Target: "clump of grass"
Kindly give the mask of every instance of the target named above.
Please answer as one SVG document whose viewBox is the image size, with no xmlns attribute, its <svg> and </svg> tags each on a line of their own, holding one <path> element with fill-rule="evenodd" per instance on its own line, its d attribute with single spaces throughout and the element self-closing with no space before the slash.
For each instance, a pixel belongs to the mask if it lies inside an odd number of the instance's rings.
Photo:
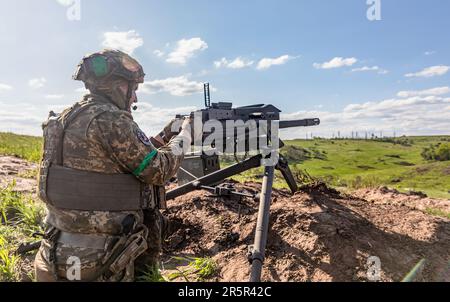
<svg viewBox="0 0 450 302">
<path fill-rule="evenodd" d="M 305 161 L 311 158 L 311 152 L 307 149 L 303 148 L 299 146 L 290 145 L 286 145 L 281 151 L 283 156 L 291 163 L 300 163 Z"/>
<path fill-rule="evenodd" d="M 160 282 L 167 282 L 167 281 L 161 274 L 159 267 L 155 266 L 147 266 L 147 270 L 139 272 L 140 275 L 137 279 L 138 282 L 153 282 L 151 283 Z"/>
<path fill-rule="evenodd" d="M 296 183 L 304 185 L 310 184 L 315 182 L 317 180 L 310 175 L 309 175 L 307 171 L 301 168 L 301 165 L 294 165 L 291 170 Z"/>
<path fill-rule="evenodd" d="M 0 282 L 29 281 L 34 280 L 33 261 L 33 254 L 26 257 L 21 257 L 15 254 L 19 243 L 33 241 L 35 239 L 24 233 L 20 227 L 0 224 L 0 253 L 2 254 L 0 257 Z"/>
<path fill-rule="evenodd" d="M 16 236 L 18 235 L 18 232 L 13 230 L 11 227 L 0 225 L 0 281 L 5 282 L 14 282 L 20 280 L 20 259 L 15 255 L 14 255 L 12 243 L 16 240 Z"/>
<path fill-rule="evenodd" d="M 7 225 L 19 226 L 26 232 L 30 234 L 39 231 L 42 229 L 41 225 L 45 211 L 43 206 L 34 202 L 32 198 L 20 192 L 15 191 L 15 182 L 13 182 L 5 188 L 0 190 L 0 200 L 2 201 L 0 204 L 0 213 L 2 222 Z"/>
<path fill-rule="evenodd" d="M 19 260 L 17 256 L 13 255 L 9 249 L 3 248 L 2 249 L 0 245 L 0 280 L 3 281 L 10 282 L 19 281 L 20 279 L 20 275 Z"/>
<path fill-rule="evenodd" d="M 0 189 L 0 281 L 19 281 L 25 279 L 33 280 L 30 259 L 23 259 L 14 254 L 20 243 L 34 241 L 32 234 L 36 232 L 42 232 L 42 226 L 43 217 L 45 212 L 43 206 L 34 202 L 32 198 L 28 195 L 15 190 L 15 181 L 4 188 Z"/>
<path fill-rule="evenodd" d="M 191 266 L 195 269 L 195 272 L 198 276 L 200 280 L 205 280 L 215 275 L 217 271 L 217 266 L 214 260 L 210 258 L 194 258 L 190 265 Z"/>
<path fill-rule="evenodd" d="M 39 169 L 30 169 L 25 171 L 19 172 L 18 177 L 22 178 L 31 179 L 36 179 L 38 175 L 39 171 Z"/>
<path fill-rule="evenodd" d="M 195 281 L 204 281 L 211 278 L 216 274 L 218 269 L 217 265 L 213 259 L 208 257 L 204 258 L 188 257 L 174 257 L 174 259 L 182 261 L 189 261 L 188 268 L 185 270 L 181 270 L 177 269 L 177 272 L 172 273 L 168 276 L 169 280 L 173 280 L 182 276 L 187 282 L 191 282 L 190 278 L 193 276 L 195 279 Z"/>
<path fill-rule="evenodd" d="M 446 218 L 450 219 L 450 212 L 447 212 L 439 209 L 433 208 L 426 208 L 425 212 L 430 215 L 435 216 Z"/>
<path fill-rule="evenodd" d="M 380 179 L 374 176 L 367 176 L 365 177 L 357 176 L 353 179 L 347 182 L 347 186 L 351 189 L 358 189 L 375 188 L 380 187 L 383 183 Z"/>
</svg>

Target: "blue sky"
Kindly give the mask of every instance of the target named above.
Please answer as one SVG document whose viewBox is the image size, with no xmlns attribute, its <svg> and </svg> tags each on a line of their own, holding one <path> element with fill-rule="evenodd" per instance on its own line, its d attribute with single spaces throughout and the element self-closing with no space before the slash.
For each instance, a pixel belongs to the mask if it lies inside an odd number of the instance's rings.
<svg viewBox="0 0 450 302">
<path fill-rule="evenodd" d="M 248 0 L 208 1 L 143 1 L 80 0 L 81 17 L 79 21 L 68 21 L 67 12 L 74 5 L 71 0 L 13 0 L 0 0 L 0 55 L 2 68 L 0 72 L 0 130 L 40 135 L 40 125 L 50 109 L 60 110 L 83 96 L 82 83 L 71 80 L 71 76 L 82 56 L 108 46 L 127 50 L 142 63 L 148 76 L 139 94 L 141 104 L 135 118 L 149 134 L 156 131 L 176 113 L 184 113 L 202 106 L 201 82 L 209 81 L 214 88 L 213 101 L 232 100 L 237 106 L 258 103 L 271 103 L 282 109 L 285 118 L 320 117 L 323 125 L 312 129 L 285 132 L 286 137 L 303 137 L 311 130 L 316 135 L 331 136 L 338 131 L 343 135 L 350 135 L 351 131 L 406 134 L 450 134 L 450 34 L 450 2 L 445 0 L 416 1 L 400 0 L 381 0 L 381 21 L 369 21 L 366 13 L 369 7 L 365 0 L 265 1 Z"/>
</svg>

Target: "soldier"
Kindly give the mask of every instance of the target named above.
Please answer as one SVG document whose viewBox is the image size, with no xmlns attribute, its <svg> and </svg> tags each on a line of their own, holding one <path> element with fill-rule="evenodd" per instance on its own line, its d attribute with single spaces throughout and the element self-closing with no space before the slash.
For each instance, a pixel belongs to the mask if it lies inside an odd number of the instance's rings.
<svg viewBox="0 0 450 302">
<path fill-rule="evenodd" d="M 39 196 L 46 204 L 48 211 L 45 221 L 47 230 L 35 260 L 36 281 L 80 280 L 85 281 L 132 281 L 135 277 L 135 266 L 144 267 L 157 265 L 161 247 L 162 237 L 168 225 L 158 210 L 165 207 L 164 186 L 175 174 L 183 159 L 183 148 L 191 143 L 190 120 L 185 119 L 178 134 L 171 131 L 174 120 L 157 136 L 149 139 L 133 120 L 130 109 L 137 100 L 136 91 L 145 78 L 141 65 L 127 54 L 116 50 L 105 50 L 85 57 L 79 65 L 73 79 L 83 81 L 90 94 L 57 116 L 52 111 L 48 120 L 43 124 L 44 136 L 44 149 L 39 176 Z"/>
</svg>

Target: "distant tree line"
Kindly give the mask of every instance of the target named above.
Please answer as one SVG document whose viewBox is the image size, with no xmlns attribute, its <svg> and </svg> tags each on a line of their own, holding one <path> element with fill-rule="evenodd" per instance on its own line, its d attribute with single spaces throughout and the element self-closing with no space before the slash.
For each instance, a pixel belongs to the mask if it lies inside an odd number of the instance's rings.
<svg viewBox="0 0 450 302">
<path fill-rule="evenodd" d="M 450 159 L 450 143 L 439 143 L 435 145 L 431 145 L 428 147 L 424 148 L 421 154 L 421 155 L 425 160 L 430 161 L 449 161 Z"/>
</svg>

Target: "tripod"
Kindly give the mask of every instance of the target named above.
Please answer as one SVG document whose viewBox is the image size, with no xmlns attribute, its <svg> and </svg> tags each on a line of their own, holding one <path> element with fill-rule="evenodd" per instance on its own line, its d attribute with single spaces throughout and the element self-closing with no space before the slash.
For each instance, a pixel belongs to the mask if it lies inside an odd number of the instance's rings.
<svg viewBox="0 0 450 302">
<path fill-rule="evenodd" d="M 270 206 L 272 198 L 272 189 L 274 181 L 274 175 L 275 169 L 279 170 L 282 174 L 293 194 L 297 192 L 298 188 L 287 161 L 284 157 L 277 153 L 278 161 L 276 165 L 265 165 L 263 181 L 259 201 L 259 206 L 256 229 L 254 239 L 254 243 L 249 254 L 249 261 L 251 264 L 250 282 L 260 282 L 263 264 L 265 257 L 265 251 L 268 233 L 270 213 Z M 264 157 L 261 153 L 244 161 L 196 179 L 186 184 L 167 192 L 166 199 L 171 200 L 190 192 L 203 189 L 211 189 L 210 185 L 220 182 L 227 178 L 244 172 L 262 166 L 264 159 L 269 160 L 270 156 Z"/>
</svg>

